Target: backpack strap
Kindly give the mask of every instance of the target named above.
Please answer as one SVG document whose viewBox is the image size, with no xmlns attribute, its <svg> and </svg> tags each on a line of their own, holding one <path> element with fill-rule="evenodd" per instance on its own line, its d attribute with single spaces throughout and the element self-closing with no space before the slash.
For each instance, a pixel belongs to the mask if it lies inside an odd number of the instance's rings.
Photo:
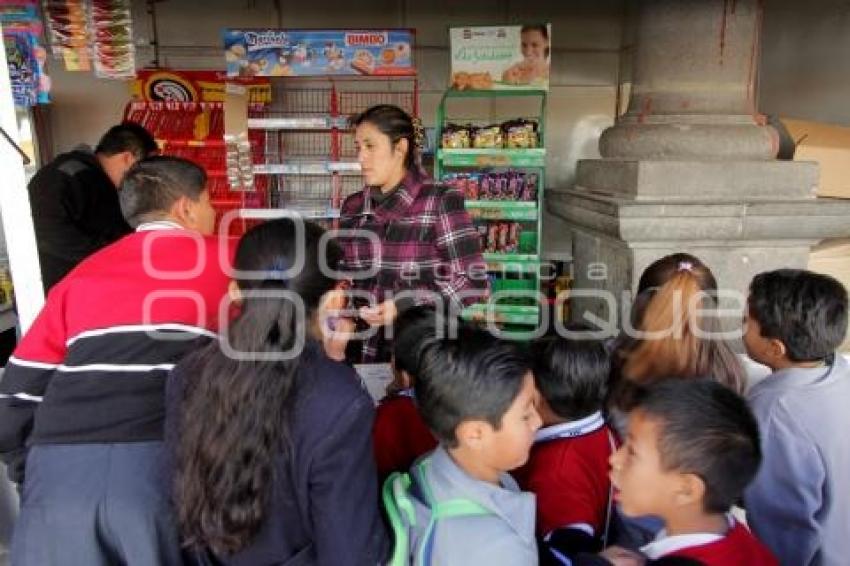
<svg viewBox="0 0 850 566">
<path fill-rule="evenodd" d="M 382 488 L 382 500 L 393 532 L 394 544 L 393 553 L 388 566 L 404 566 L 408 563 L 409 531 L 408 526 L 416 526 L 416 521 L 414 508 L 410 499 L 409 490 L 411 479 L 408 473 L 393 472 L 385 481 Z"/>
<path fill-rule="evenodd" d="M 609 480 L 609 490 L 607 502 L 604 529 L 601 540 L 603 548 L 606 548 L 609 544 L 609 538 L 613 512 L 614 496 L 614 484 Z M 606 429 L 612 456 L 617 450 L 616 442 L 610 428 Z"/>
<path fill-rule="evenodd" d="M 438 520 L 447 518 L 494 515 L 493 512 L 474 501 L 464 498 L 459 498 L 443 501 L 436 501 L 427 478 L 428 465 L 431 461 L 427 458 L 420 461 L 417 467 L 418 471 L 417 478 L 420 489 L 430 510 L 430 519 L 419 549 L 418 558 L 413 563 L 418 566 L 429 566 L 432 562 L 432 555 L 434 540 L 434 530 Z"/>
</svg>

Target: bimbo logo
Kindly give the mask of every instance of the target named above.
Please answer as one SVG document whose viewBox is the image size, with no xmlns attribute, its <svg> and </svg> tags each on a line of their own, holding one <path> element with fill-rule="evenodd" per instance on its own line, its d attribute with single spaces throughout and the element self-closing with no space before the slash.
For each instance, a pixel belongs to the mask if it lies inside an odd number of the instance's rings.
<svg viewBox="0 0 850 566">
<path fill-rule="evenodd" d="M 277 48 L 283 48 L 288 46 L 287 37 L 285 32 L 271 30 L 259 32 L 251 31 L 245 32 L 245 39 L 248 52 L 262 49 Z"/>
<path fill-rule="evenodd" d="M 349 47 L 358 47 L 381 46 L 386 45 L 388 42 L 387 34 L 379 32 L 355 32 L 353 33 L 346 33 L 345 38 L 345 45 Z"/>
</svg>

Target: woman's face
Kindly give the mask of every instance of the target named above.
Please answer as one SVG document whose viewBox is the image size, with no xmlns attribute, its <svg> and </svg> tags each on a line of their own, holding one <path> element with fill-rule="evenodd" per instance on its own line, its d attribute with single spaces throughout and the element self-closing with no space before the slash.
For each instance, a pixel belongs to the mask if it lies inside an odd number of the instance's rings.
<svg viewBox="0 0 850 566">
<path fill-rule="evenodd" d="M 354 142 L 362 174 L 366 185 L 390 188 L 402 180 L 405 171 L 404 162 L 407 140 L 401 140 L 394 146 L 388 136 L 371 123 L 365 122 L 356 127 Z"/>
<path fill-rule="evenodd" d="M 521 48 L 523 57 L 527 59 L 544 60 L 546 56 L 545 51 L 548 43 L 540 30 L 529 30 L 521 33 Z"/>
</svg>

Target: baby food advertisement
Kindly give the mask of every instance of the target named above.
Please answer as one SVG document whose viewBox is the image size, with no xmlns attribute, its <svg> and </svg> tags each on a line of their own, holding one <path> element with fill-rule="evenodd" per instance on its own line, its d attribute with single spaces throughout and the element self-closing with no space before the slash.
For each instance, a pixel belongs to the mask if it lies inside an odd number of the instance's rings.
<svg viewBox="0 0 850 566">
<path fill-rule="evenodd" d="M 223 34 L 228 76 L 318 76 L 341 75 L 380 76 L 410 76 L 416 74 L 413 60 L 414 30 L 408 29 L 374 30 L 298 30 L 276 29 L 224 29 Z"/>
<path fill-rule="evenodd" d="M 459 90 L 514 89 L 547 89 L 549 85 L 551 24 L 537 24 L 521 26 L 495 26 L 450 28 L 451 69 L 451 86 Z"/>
</svg>

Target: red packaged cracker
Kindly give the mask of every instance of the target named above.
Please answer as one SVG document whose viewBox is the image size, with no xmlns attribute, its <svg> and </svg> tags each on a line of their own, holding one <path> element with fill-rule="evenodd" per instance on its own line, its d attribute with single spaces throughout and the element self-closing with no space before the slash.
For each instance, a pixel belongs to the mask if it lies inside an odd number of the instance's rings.
<svg viewBox="0 0 850 566">
<path fill-rule="evenodd" d="M 496 252 L 498 247 L 499 231 L 499 224 L 495 222 L 489 224 L 488 230 L 487 245 L 486 250 L 492 253 Z"/>
<path fill-rule="evenodd" d="M 506 249 L 506 253 L 516 253 L 518 249 L 519 235 L 520 230 L 521 226 L 518 222 L 513 222 L 515 223 L 511 223 L 508 238 Z"/>
<path fill-rule="evenodd" d="M 497 252 L 503 253 L 507 251 L 507 247 L 509 231 L 509 223 L 504 222 L 500 223 L 499 222 Z"/>
<path fill-rule="evenodd" d="M 467 195 L 470 200 L 479 200 L 479 176 L 475 174 L 471 174 L 467 180 Z"/>
<path fill-rule="evenodd" d="M 488 243 L 488 224 L 485 223 L 476 225 L 476 230 L 480 239 L 481 250 L 486 250 Z"/>
<path fill-rule="evenodd" d="M 490 190 L 491 179 L 488 174 L 482 174 L 480 177 L 479 195 L 479 199 L 484 200 L 489 200 L 491 197 L 491 188 Z"/>
</svg>

